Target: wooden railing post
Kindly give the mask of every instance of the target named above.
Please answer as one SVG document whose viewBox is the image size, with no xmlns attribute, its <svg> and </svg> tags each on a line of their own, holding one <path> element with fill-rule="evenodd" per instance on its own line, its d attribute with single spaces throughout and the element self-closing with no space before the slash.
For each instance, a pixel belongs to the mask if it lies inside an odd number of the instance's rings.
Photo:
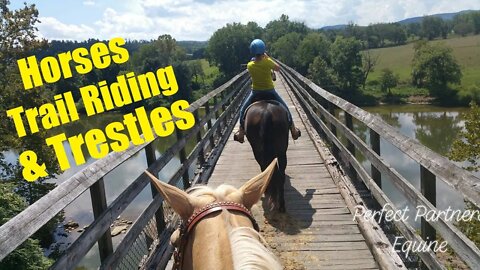
<svg viewBox="0 0 480 270">
<path fill-rule="evenodd" d="M 93 184 L 92 184 L 90 188 L 90 192 L 92 204 L 92 208 L 95 220 L 99 217 L 107 208 L 106 196 L 104 182 L 103 178 L 101 178 Z M 103 235 L 98 239 L 98 245 L 100 257 L 102 263 L 109 255 L 113 253 L 113 249 L 112 238 L 110 229 L 107 229 Z"/>
<path fill-rule="evenodd" d="M 155 214 L 156 224 L 158 236 L 160 236 L 166 226 L 165 221 L 163 209 L 162 207 L 159 207 Z M 152 142 L 145 147 L 145 151 L 147 162 L 148 167 L 150 167 L 156 160 L 155 150 L 153 146 L 153 142 Z M 151 184 L 150 184 L 152 196 L 152 198 L 156 198 L 155 197 L 158 192 L 156 188 Z"/>
<path fill-rule="evenodd" d="M 203 146 L 198 155 L 198 161 L 200 165 L 203 165 L 205 163 L 205 159 L 204 148 Z M 202 137 L 201 133 L 203 129 L 203 127 L 202 126 L 198 132 L 197 132 L 196 136 L 197 144 L 201 142 L 202 141 Z M 198 115 L 198 110 L 194 112 L 195 122 L 198 123 L 200 122 L 200 119 Z"/>
<path fill-rule="evenodd" d="M 217 138 L 220 138 L 221 137 L 222 123 L 220 122 L 216 130 L 217 136 Z M 220 114 L 219 113 L 219 109 L 216 109 L 215 112 L 215 116 L 217 122 Z M 213 98 L 214 104 L 214 108 L 216 107 L 218 102 L 217 100 L 217 96 L 214 96 L 214 100 Z"/>
<path fill-rule="evenodd" d="M 380 138 L 379 134 L 372 129 L 368 129 L 370 130 L 370 142 L 372 150 L 380 156 L 381 152 L 380 151 Z M 371 174 L 372 178 L 379 187 L 380 188 L 382 188 L 382 183 L 381 174 L 379 170 L 372 164 L 371 167 Z"/>
<path fill-rule="evenodd" d="M 421 191 L 422 195 L 431 203 L 436 207 L 436 176 L 429 171 L 429 170 L 422 166 L 420 166 L 420 171 Z M 436 232 L 434 228 L 423 218 L 421 220 L 421 235 L 424 240 L 428 243 L 436 240 Z"/>
<path fill-rule="evenodd" d="M 345 123 L 348 129 L 352 131 L 353 132 L 354 131 L 353 124 L 353 119 L 351 115 L 349 113 L 345 112 L 344 111 L 345 119 Z M 348 150 L 353 156 L 355 159 L 355 148 L 354 143 L 347 139 L 348 142 L 347 147 Z M 351 172 L 353 178 L 357 179 L 357 174 L 355 169 L 353 165 L 351 163 L 349 166 L 350 173 Z"/>
<path fill-rule="evenodd" d="M 222 105 L 222 112 L 224 112 L 226 110 L 227 106 L 227 101 L 225 101 Z M 223 100 L 225 98 L 226 94 L 226 90 L 222 92 L 221 95 L 221 99 Z"/>
<path fill-rule="evenodd" d="M 183 177 L 183 188 L 186 189 L 190 187 L 189 170 L 186 168 L 184 173 L 183 174 L 182 179 Z M 183 165 L 186 159 L 185 145 L 179 152 L 179 156 L 181 164 Z M 181 130 L 177 129 L 176 128 L 176 132 L 177 140 L 181 140 L 183 138 L 183 134 Z"/>
<path fill-rule="evenodd" d="M 345 112 L 344 111 L 345 117 L 345 123 L 348 129 L 350 129 L 351 131 L 355 131 L 353 129 L 353 119 L 351 115 L 349 113 Z M 347 148 L 352 155 L 355 155 L 355 147 L 353 143 L 349 140 L 348 141 Z"/>
<path fill-rule="evenodd" d="M 212 134 L 209 139 L 210 145 L 210 149 L 213 149 L 214 145 L 214 135 Z M 210 106 L 208 101 L 205 106 L 206 113 L 204 114 L 209 115 L 210 111 Z M 209 131 L 212 127 L 212 122 L 211 117 L 207 122 L 207 127 Z"/>
<path fill-rule="evenodd" d="M 335 105 L 331 104 L 333 103 L 328 103 L 328 110 L 330 114 L 334 117 L 335 117 Z M 332 154 L 336 157 L 338 157 L 339 150 L 337 146 L 332 142 Z M 337 136 L 337 132 L 336 127 L 333 122 L 331 123 L 330 124 L 330 129 L 332 133 L 336 138 Z"/>
</svg>

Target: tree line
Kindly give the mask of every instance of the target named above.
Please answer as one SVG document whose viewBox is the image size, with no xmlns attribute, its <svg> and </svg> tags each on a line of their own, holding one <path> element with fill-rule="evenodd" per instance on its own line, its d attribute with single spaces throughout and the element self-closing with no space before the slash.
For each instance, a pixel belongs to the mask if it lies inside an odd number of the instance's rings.
<svg viewBox="0 0 480 270">
<path fill-rule="evenodd" d="M 217 64 L 227 79 L 241 70 L 241 64 L 246 63 L 251 57 L 248 48 L 252 39 L 261 38 L 266 41 L 269 54 L 311 79 L 315 83 L 329 91 L 355 103 L 362 104 L 364 99 L 362 90 L 365 89 L 368 76 L 373 70 L 378 59 L 370 53 L 368 40 L 360 39 L 360 27 L 350 26 L 332 36 L 332 30 L 327 31 L 311 29 L 301 22 L 291 21 L 287 15 L 283 15 L 278 19 L 271 21 L 263 28 L 254 22 L 243 24 L 238 23 L 228 24 L 214 33 L 209 41 L 206 52 L 210 61 Z M 431 96 L 436 98 L 439 103 L 447 103 L 456 99 L 457 91 L 454 86 L 460 83 L 462 75 L 460 66 L 452 54 L 452 50 L 443 44 L 433 45 L 422 39 L 418 39 L 414 47 L 415 53 L 414 60 L 411 65 L 412 73 L 410 85 L 414 87 L 428 89 Z M 388 92 L 398 84 L 398 76 L 388 69 L 383 71 L 380 80 L 381 90 Z M 392 24 L 376 24 L 363 29 L 369 31 L 376 28 L 381 28 Z M 436 22 L 436 17 L 426 17 L 422 22 L 428 25 L 431 18 Z M 467 95 L 463 101 L 468 102 L 477 94 Z M 391 39 L 399 41 L 405 39 L 395 39 L 393 33 Z M 381 35 L 380 29 L 376 34 Z"/>
<path fill-rule="evenodd" d="M 409 41 L 421 39 L 433 40 L 439 38 L 447 39 L 448 34 L 456 34 L 461 36 L 465 36 L 469 34 L 480 34 L 480 11 L 467 11 L 456 15 L 450 20 L 445 20 L 437 16 L 423 16 L 418 22 L 392 23 L 381 23 L 371 24 L 367 26 L 360 26 L 352 22 L 344 27 L 336 28 L 331 28 L 324 30 L 327 36 L 333 37 L 340 35 L 348 37 L 353 37 L 364 42 L 367 48 L 380 48 L 390 46 L 395 46 L 402 45 Z"/>
</svg>

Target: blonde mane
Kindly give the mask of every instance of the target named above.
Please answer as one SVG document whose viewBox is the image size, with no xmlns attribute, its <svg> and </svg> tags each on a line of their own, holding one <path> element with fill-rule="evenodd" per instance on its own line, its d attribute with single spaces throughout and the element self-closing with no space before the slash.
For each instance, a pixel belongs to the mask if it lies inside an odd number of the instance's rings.
<svg viewBox="0 0 480 270">
<path fill-rule="evenodd" d="M 228 230 L 234 265 L 234 270 L 264 270 L 271 270 L 284 269 L 274 254 L 267 248 L 267 244 L 263 237 L 255 230 L 249 227 L 234 227 L 226 217 L 227 230 Z M 195 186 L 186 191 L 193 196 L 201 196 L 205 195 L 214 196 L 219 201 L 225 201 L 227 195 L 237 189 L 229 185 L 221 185 L 215 189 L 215 190 L 207 186 Z"/>
<path fill-rule="evenodd" d="M 232 253 L 235 270 L 244 270 L 248 269 L 251 270 L 281 270 L 283 267 L 275 256 L 266 246 L 267 244 L 262 236 L 258 232 L 251 228 L 247 227 L 238 227 L 234 228 L 231 228 L 229 235 L 232 249 Z"/>
</svg>

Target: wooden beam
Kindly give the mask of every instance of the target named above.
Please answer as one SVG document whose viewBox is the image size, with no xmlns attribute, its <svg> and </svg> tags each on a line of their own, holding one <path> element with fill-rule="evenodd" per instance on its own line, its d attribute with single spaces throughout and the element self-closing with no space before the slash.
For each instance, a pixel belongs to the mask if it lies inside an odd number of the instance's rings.
<svg viewBox="0 0 480 270">
<path fill-rule="evenodd" d="M 381 230 L 375 229 L 380 226 L 372 219 L 367 219 L 360 217 L 356 219 L 358 226 L 376 260 L 381 269 L 401 269 L 406 267 L 403 262 L 394 250 L 385 234 Z M 313 143 L 317 148 L 323 160 L 328 161 L 327 168 L 332 178 L 338 186 L 341 194 L 350 211 L 355 213 L 357 205 L 365 205 L 362 199 L 358 194 L 354 186 L 348 182 L 342 171 L 337 167 L 338 163 L 332 161 L 332 156 L 328 155 L 329 150 L 321 141 L 315 133 L 316 129 L 309 122 L 304 121 L 307 131 L 312 138 Z M 296 105 L 298 111 L 301 104 L 307 108 L 303 111 L 309 116 L 316 120 L 318 125 L 325 129 L 325 132 L 334 143 L 340 146 L 341 151 L 345 151 L 349 154 L 345 147 L 339 143 L 338 139 L 329 128 L 325 125 L 317 114 L 313 115 L 311 110 L 305 100 L 293 86 L 292 88 L 300 102 Z M 357 162 L 354 158 L 352 162 Z"/>
<path fill-rule="evenodd" d="M 436 206 L 436 178 L 434 174 L 433 174 L 424 167 L 420 165 L 420 186 L 422 195 L 433 205 L 431 206 Z M 436 232 L 434 228 L 423 218 L 421 218 L 421 235 L 424 240 L 428 243 L 432 242 L 436 240 Z"/>
<path fill-rule="evenodd" d="M 165 221 L 163 210 L 164 209 L 160 207 L 155 214 L 156 225 L 157 231 L 157 237 L 161 234 L 165 227 L 166 226 Z M 153 142 L 151 143 L 145 147 L 145 151 L 147 162 L 147 167 L 149 167 L 154 164 L 156 160 L 156 156 Z M 154 198 L 158 193 L 157 189 L 150 183 L 151 192 L 152 194 L 152 198 Z"/>
<path fill-rule="evenodd" d="M 371 129 L 369 129 L 370 135 L 370 144 L 373 151 L 379 156 L 381 156 L 380 143 L 380 137 L 378 133 Z M 379 187 L 380 188 L 382 188 L 382 180 L 380 171 L 372 164 L 371 165 L 371 172 L 372 178 Z"/>
<path fill-rule="evenodd" d="M 345 124 L 347 128 L 353 132 L 354 130 L 353 123 L 353 119 L 351 115 L 349 113 L 345 112 L 344 111 L 345 119 Z M 355 146 L 348 138 L 347 140 L 348 142 L 347 147 L 348 151 L 354 156 L 355 156 Z M 356 172 L 352 164 L 349 165 L 349 170 L 351 175 L 354 180 L 357 180 L 357 177 Z"/>
<path fill-rule="evenodd" d="M 291 68 L 281 63 L 280 64 L 284 70 L 296 78 L 303 84 L 308 86 L 313 93 L 327 100 L 331 103 L 350 114 L 355 118 L 379 134 L 381 134 L 383 139 L 392 144 L 418 163 L 431 171 L 436 177 L 440 179 L 456 190 L 460 192 L 470 201 L 478 207 L 480 207 L 480 179 L 469 172 L 461 168 L 446 158 L 434 152 L 423 145 L 416 140 L 403 134 L 393 127 L 389 125 L 379 117 L 369 113 L 339 97 L 332 94 L 318 86 Z"/>
<path fill-rule="evenodd" d="M 101 178 L 90 187 L 90 191 L 92 206 L 93 213 L 94 215 L 94 219 L 98 219 L 107 208 L 107 204 L 106 197 L 104 182 L 103 178 Z M 98 245 L 100 257 L 101 261 L 104 261 L 109 255 L 113 253 L 113 249 L 112 238 L 110 228 L 108 228 L 98 240 Z"/>
<path fill-rule="evenodd" d="M 328 123 L 333 123 L 347 138 L 351 140 L 367 159 L 371 161 L 381 172 L 389 177 L 392 181 L 415 207 L 421 205 L 429 211 L 438 211 L 430 202 L 405 179 L 374 152 L 357 136 L 337 119 L 324 109 L 319 109 L 327 120 Z M 442 218 L 438 218 L 440 219 L 431 221 L 431 225 L 437 230 L 464 261 L 473 269 L 480 268 L 480 250 L 453 225 Z M 374 196 L 380 203 L 386 199 L 381 196 L 385 196 L 378 186 L 369 181 L 367 176 L 362 176 L 361 178 L 372 192 Z M 409 230 L 407 224 L 399 223 L 394 223 L 400 231 L 407 237 L 411 237 L 409 240 L 420 242 L 421 238 L 413 232 Z M 307 99 L 300 98 L 305 105 L 313 104 L 313 106 L 321 107 L 310 95 Z M 332 141 L 336 136 L 330 132 L 329 128 L 322 122 L 321 126 Z M 425 263 L 431 264 L 433 258 L 424 254 L 419 254 L 422 259 Z M 340 149 L 345 148 L 337 138 L 334 142 Z M 357 172 L 364 172 L 363 167 L 355 164 Z M 306 91 L 293 82 L 299 91 Z M 312 117 L 317 121 L 321 121 L 319 117 Z M 349 159 L 350 163 L 355 159 Z"/>
</svg>

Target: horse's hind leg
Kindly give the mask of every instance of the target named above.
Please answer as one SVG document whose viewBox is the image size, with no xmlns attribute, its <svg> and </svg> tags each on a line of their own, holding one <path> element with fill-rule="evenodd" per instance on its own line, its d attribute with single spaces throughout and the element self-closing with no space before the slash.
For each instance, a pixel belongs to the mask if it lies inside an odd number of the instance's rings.
<svg viewBox="0 0 480 270">
<path fill-rule="evenodd" d="M 285 154 L 279 157 L 279 166 L 278 170 L 279 172 L 279 176 L 278 180 L 279 182 L 277 185 L 278 190 L 277 195 L 278 193 L 279 212 L 283 213 L 286 212 L 284 195 L 285 183 L 286 178 L 285 171 L 287 163 L 286 152 Z"/>
</svg>

